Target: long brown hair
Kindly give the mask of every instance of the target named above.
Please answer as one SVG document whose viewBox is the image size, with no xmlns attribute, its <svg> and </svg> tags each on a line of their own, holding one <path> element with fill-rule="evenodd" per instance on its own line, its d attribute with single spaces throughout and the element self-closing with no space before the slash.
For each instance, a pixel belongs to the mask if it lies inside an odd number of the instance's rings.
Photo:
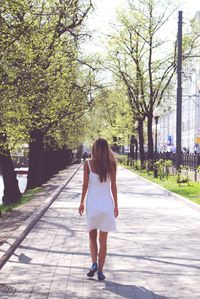
<svg viewBox="0 0 200 299">
<path fill-rule="evenodd" d="M 106 181 L 107 177 L 108 176 L 109 176 L 114 172 L 116 172 L 116 161 L 113 153 L 108 144 L 107 140 L 103 138 L 98 138 L 94 143 L 92 147 L 92 158 L 94 163 L 94 167 L 96 172 L 99 176 L 100 182 Z"/>
</svg>

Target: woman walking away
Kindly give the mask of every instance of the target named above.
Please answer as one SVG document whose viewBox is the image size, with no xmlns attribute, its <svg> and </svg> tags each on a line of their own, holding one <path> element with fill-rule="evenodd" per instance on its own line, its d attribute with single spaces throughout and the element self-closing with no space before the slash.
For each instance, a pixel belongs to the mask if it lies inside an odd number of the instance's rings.
<svg viewBox="0 0 200 299">
<path fill-rule="evenodd" d="M 107 236 L 109 231 L 115 231 L 116 229 L 115 219 L 118 215 L 117 193 L 116 180 L 116 162 L 113 154 L 108 145 L 107 140 L 103 138 L 99 138 L 94 143 L 92 147 L 92 158 L 84 162 L 84 174 L 81 201 L 79 211 L 80 215 L 82 215 L 84 211 L 84 201 L 86 196 L 86 204 L 87 226 L 89 233 L 90 252 L 92 261 L 92 265 L 87 275 L 89 277 L 93 277 L 96 271 L 98 276 L 99 281 L 106 279 L 103 273 L 103 268 L 107 251 Z M 99 250 L 98 252 L 97 237 L 99 232 Z M 98 256 L 98 265 L 97 262 L 97 254 Z"/>
</svg>

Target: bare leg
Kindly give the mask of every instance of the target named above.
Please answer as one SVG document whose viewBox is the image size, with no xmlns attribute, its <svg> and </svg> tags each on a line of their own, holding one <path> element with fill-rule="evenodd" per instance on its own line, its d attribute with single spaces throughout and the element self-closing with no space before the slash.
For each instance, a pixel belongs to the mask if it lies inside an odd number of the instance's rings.
<svg viewBox="0 0 200 299">
<path fill-rule="evenodd" d="M 98 271 L 101 272 L 102 272 L 105 261 L 107 250 L 107 234 L 109 233 L 100 231 L 99 234 L 99 241 L 100 245 L 99 256 L 99 262 Z"/>
<path fill-rule="evenodd" d="M 89 233 L 90 245 L 90 251 L 92 262 L 95 263 L 97 262 L 97 254 L 98 250 L 97 243 L 97 231 L 95 228 L 93 231 L 92 229 Z"/>
</svg>

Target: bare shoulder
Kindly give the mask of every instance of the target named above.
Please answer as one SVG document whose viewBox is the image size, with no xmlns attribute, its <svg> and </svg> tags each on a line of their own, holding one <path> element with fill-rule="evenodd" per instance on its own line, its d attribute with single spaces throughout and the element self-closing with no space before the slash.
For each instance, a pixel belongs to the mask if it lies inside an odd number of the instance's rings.
<svg viewBox="0 0 200 299">
<path fill-rule="evenodd" d="M 87 164 L 93 165 L 94 163 L 93 159 L 89 158 L 87 159 L 86 160 Z"/>
</svg>

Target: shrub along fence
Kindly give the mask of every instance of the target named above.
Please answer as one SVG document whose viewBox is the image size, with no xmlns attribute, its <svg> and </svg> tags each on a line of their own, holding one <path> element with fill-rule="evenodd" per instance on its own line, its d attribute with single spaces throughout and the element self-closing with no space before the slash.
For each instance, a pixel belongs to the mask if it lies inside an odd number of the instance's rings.
<svg viewBox="0 0 200 299">
<path fill-rule="evenodd" d="M 145 153 L 145 157 L 146 159 L 144 164 L 142 168 L 139 158 L 138 160 L 139 155 L 135 153 L 134 157 L 130 157 L 130 155 L 120 155 L 119 158 L 121 162 L 130 166 L 137 170 L 140 170 L 141 168 L 146 169 L 146 172 L 149 173 L 153 170 L 156 165 L 158 172 L 158 178 L 159 176 L 161 180 L 162 178 L 162 174 L 163 172 L 168 174 L 175 175 L 177 175 L 179 181 L 181 180 L 180 177 L 187 177 L 187 180 L 194 181 L 199 181 L 200 183 L 200 155 L 198 154 L 182 154 L 182 163 L 181 167 L 179 171 L 176 170 L 175 165 L 176 159 L 176 155 L 173 153 L 157 153 L 156 158 L 156 162 L 151 160 L 148 160 L 148 153 Z"/>
<path fill-rule="evenodd" d="M 194 170 L 198 168 L 199 165 L 200 167 L 200 154 L 195 154 L 191 153 L 191 154 L 182 153 L 182 163 L 180 163 L 184 166 L 188 166 L 190 170 Z M 176 159 L 176 155 L 177 154 L 168 152 L 160 153 L 158 152 L 156 155 L 156 160 L 161 160 L 159 159 L 167 160 L 171 160 L 174 167 L 175 165 Z M 131 161 L 131 159 L 135 161 L 138 160 L 139 154 L 135 153 L 132 156 L 128 155 L 130 159 Z M 145 159 L 147 162 L 148 158 L 148 154 L 149 153 L 145 152 Z"/>
</svg>

